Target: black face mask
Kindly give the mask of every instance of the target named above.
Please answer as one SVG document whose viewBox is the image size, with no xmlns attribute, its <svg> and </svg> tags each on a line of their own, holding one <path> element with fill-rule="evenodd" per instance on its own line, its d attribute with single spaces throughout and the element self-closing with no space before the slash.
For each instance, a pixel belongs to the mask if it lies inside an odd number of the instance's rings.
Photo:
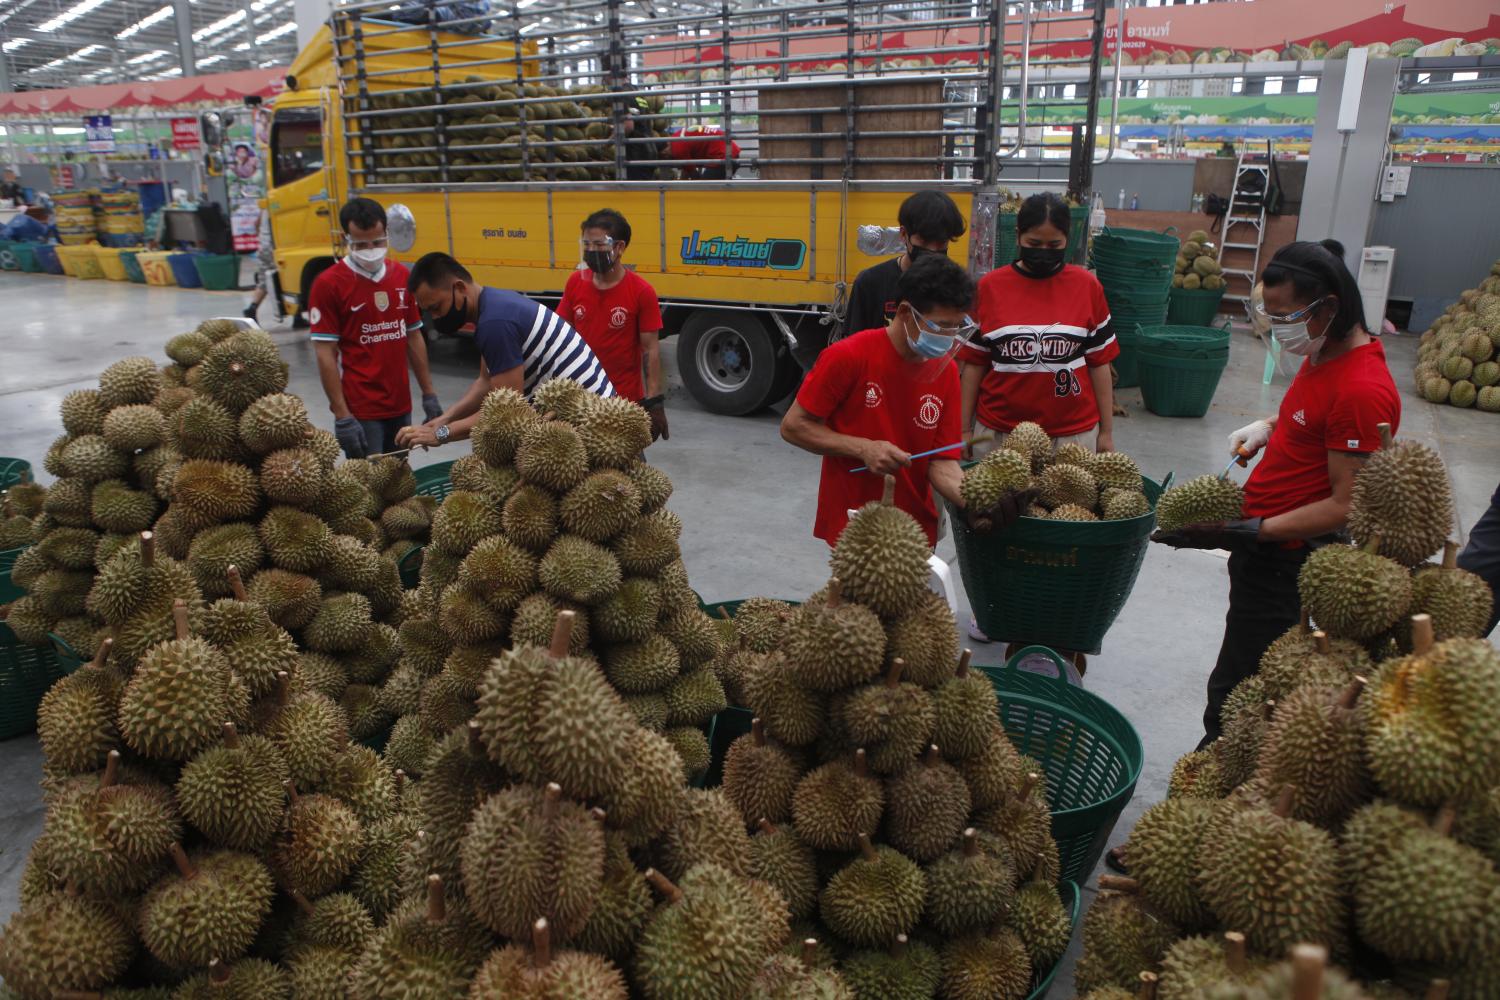
<svg viewBox="0 0 1500 1000">
<path fill-rule="evenodd" d="M 1060 271 L 1064 267 L 1065 248 L 1047 248 L 1022 245 L 1019 249 L 1019 259 L 1025 265 L 1028 272 L 1034 275 L 1044 277 L 1052 275 Z"/>
<path fill-rule="evenodd" d="M 906 251 L 909 261 L 914 263 L 921 258 L 928 255 L 946 257 L 946 252 L 939 251 L 913 244 L 909 244 Z"/>
<path fill-rule="evenodd" d="M 452 336 L 467 322 L 466 309 L 461 307 L 458 303 L 456 289 L 453 290 L 451 308 L 442 315 L 435 315 L 432 320 L 434 328 L 439 334 Z"/>
<path fill-rule="evenodd" d="M 583 255 L 583 261 L 594 274 L 602 276 L 608 274 L 614 266 L 614 260 L 610 251 L 606 250 L 584 250 Z"/>
</svg>

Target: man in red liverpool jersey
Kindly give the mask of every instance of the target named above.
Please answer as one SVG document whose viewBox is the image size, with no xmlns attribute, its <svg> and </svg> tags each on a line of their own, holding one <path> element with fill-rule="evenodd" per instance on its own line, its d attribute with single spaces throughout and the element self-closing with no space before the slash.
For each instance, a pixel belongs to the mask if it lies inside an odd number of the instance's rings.
<svg viewBox="0 0 1500 1000">
<path fill-rule="evenodd" d="M 407 285 L 408 271 L 401 263 L 387 259 L 386 216 L 382 205 L 368 198 L 355 198 L 344 205 L 339 214 L 347 249 L 346 257 L 316 277 L 309 294 L 310 337 L 316 352 L 320 379 L 335 419 L 335 434 L 348 458 L 359 458 L 396 449 L 396 431 L 410 423 L 411 405 L 408 366 L 421 388 L 423 410 L 429 420 L 442 413 L 430 376 L 420 313 Z"/>
<path fill-rule="evenodd" d="M 1402 407 L 1380 343 L 1368 334 L 1357 282 L 1344 263 L 1344 247 L 1332 241 L 1295 242 L 1280 249 L 1263 271 L 1263 312 L 1283 352 L 1304 359 L 1274 418 L 1256 421 L 1230 435 L 1230 451 L 1264 452 L 1245 485 L 1244 519 L 1223 524 L 1190 526 L 1152 537 L 1175 547 L 1222 548 L 1229 550 L 1230 599 L 1222 648 L 1208 683 L 1204 747 L 1220 734 L 1220 711 L 1227 695 L 1240 681 L 1254 673 L 1267 646 L 1301 620 L 1297 576 L 1312 547 L 1333 540 L 1345 529 L 1355 476 L 1370 453 L 1380 448 L 1379 424 L 1398 428 Z"/>
<path fill-rule="evenodd" d="M 662 387 L 659 342 L 662 320 L 657 296 L 651 285 L 622 262 L 632 234 L 628 221 L 617 211 L 603 208 L 587 217 L 581 225 L 581 257 L 588 270 L 575 270 L 568 280 L 557 312 L 580 334 L 599 359 L 617 394 L 640 404 L 650 414 L 653 439 L 669 436 Z"/>
</svg>

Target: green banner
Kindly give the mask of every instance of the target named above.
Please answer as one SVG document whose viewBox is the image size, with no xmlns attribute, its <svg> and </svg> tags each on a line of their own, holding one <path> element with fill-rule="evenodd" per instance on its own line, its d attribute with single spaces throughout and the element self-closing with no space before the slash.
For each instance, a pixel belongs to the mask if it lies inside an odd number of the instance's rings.
<svg viewBox="0 0 1500 1000">
<path fill-rule="evenodd" d="M 1279 124 L 1312 123 L 1316 117 L 1317 94 L 1209 97 L 1122 98 L 1119 103 L 1120 123 L 1253 124 Z M 1500 92 L 1398 95 L 1395 99 L 1394 120 L 1398 122 L 1467 124 L 1500 124 Z M 1031 108 L 1028 113 L 1029 124 L 1072 124 L 1084 118 L 1081 105 L 1056 108 Z M 1016 107 L 1011 103 L 1002 109 L 1002 121 L 1016 122 Z M 1109 104 L 1101 103 L 1101 118 L 1109 115 Z"/>
</svg>

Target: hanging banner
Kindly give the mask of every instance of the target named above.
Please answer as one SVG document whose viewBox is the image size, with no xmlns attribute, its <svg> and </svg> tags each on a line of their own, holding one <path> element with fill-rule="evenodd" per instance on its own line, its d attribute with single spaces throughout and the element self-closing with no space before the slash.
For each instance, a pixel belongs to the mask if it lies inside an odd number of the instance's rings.
<svg viewBox="0 0 1500 1000">
<path fill-rule="evenodd" d="M 199 121 L 196 117 L 173 117 L 171 121 L 172 143 L 174 149 L 181 150 L 196 150 L 201 148 L 201 137 Z"/>
<path fill-rule="evenodd" d="M 112 118 L 109 114 L 84 117 L 84 123 L 86 147 L 89 152 L 102 153 L 114 153 L 116 148 L 112 124 Z"/>
</svg>

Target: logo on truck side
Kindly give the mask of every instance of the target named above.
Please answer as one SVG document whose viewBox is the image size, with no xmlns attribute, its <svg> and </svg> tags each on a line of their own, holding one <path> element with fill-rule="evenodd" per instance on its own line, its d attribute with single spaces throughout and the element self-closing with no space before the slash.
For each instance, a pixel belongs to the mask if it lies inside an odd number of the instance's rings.
<svg viewBox="0 0 1500 1000">
<path fill-rule="evenodd" d="M 767 268 L 777 270 L 799 270 L 803 267 L 807 250 L 806 243 L 800 240 L 780 238 L 753 241 L 737 235 L 733 240 L 720 236 L 703 239 L 699 230 L 694 230 L 691 236 L 682 237 L 681 257 L 683 264 L 751 268 Z"/>
</svg>

